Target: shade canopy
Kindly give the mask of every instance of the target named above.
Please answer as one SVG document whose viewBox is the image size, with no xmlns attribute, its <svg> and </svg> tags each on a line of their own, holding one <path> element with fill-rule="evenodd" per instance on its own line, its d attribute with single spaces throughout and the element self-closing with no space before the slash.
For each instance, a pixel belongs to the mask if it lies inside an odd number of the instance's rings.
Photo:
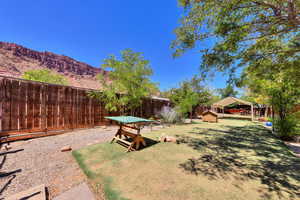
<svg viewBox="0 0 300 200">
<path fill-rule="evenodd" d="M 212 105 L 214 107 L 219 107 L 224 108 L 226 106 L 230 105 L 234 103 L 236 103 L 240 105 L 247 105 L 252 106 L 252 104 L 253 103 L 249 102 L 233 97 L 227 97 L 217 102 Z"/>
<path fill-rule="evenodd" d="M 119 123 L 128 124 L 136 123 L 149 122 L 155 122 L 152 120 L 150 120 L 142 118 L 130 116 L 115 116 L 111 117 L 106 117 L 104 118 L 108 119 L 119 122 Z"/>
</svg>

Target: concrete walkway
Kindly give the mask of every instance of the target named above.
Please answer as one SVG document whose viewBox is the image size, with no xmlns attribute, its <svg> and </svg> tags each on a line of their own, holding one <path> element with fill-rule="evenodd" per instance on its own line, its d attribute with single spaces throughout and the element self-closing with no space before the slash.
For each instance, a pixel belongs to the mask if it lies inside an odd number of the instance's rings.
<svg viewBox="0 0 300 200">
<path fill-rule="evenodd" d="M 93 194 L 86 183 L 82 183 L 82 184 L 76 186 L 58 196 L 52 199 L 55 200 L 95 200 Z"/>
</svg>

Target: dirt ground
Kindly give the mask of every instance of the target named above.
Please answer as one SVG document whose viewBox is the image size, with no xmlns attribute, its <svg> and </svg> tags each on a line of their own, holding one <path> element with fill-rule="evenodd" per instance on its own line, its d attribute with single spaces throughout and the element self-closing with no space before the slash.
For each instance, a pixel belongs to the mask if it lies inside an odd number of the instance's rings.
<svg viewBox="0 0 300 200">
<path fill-rule="evenodd" d="M 99 143 L 110 140 L 118 127 L 110 127 L 106 129 L 100 128 L 80 130 L 60 135 L 10 143 L 11 149 L 7 150 L 4 148 L 0 148 L 0 199 L 42 184 L 45 184 L 48 190 L 50 199 L 75 186 L 87 180 L 86 178 L 80 169 L 72 156 L 71 151 L 65 152 L 61 152 L 61 148 L 70 145 L 74 151 L 75 150 L 92 144 Z"/>
</svg>

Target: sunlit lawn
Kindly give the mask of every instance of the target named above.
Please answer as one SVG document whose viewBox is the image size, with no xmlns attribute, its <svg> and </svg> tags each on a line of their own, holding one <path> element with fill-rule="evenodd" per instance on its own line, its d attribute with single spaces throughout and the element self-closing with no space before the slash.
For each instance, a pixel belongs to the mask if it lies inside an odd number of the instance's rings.
<svg viewBox="0 0 300 200">
<path fill-rule="evenodd" d="M 214 124 L 201 122 L 196 124 L 175 126 L 144 134 L 145 137 L 155 140 L 162 134 L 177 136 L 178 144 L 172 143 L 158 143 L 137 152 L 125 153 L 125 148 L 115 143 L 111 144 L 108 143 L 93 145 L 74 152 L 73 154 L 88 177 L 98 195 L 103 191 L 107 199 L 158 200 L 191 200 L 208 199 L 212 200 L 255 199 L 300 199 L 300 159 L 293 156 L 285 146 L 269 132 L 258 124 L 240 120 L 220 120 L 220 123 Z"/>
</svg>

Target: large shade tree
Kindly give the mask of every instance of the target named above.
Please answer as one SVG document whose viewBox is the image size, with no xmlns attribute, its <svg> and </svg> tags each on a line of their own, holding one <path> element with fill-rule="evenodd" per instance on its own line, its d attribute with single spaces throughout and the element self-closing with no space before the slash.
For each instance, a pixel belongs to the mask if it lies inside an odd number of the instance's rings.
<svg viewBox="0 0 300 200">
<path fill-rule="evenodd" d="M 223 1 L 215 0 L 179 0 L 180 5 L 184 7 L 184 15 L 181 20 L 181 25 L 175 31 L 177 37 L 172 46 L 175 50 L 174 56 L 179 56 L 187 50 L 193 48 L 198 48 L 203 54 L 201 69 L 204 73 L 216 70 L 226 72 L 233 75 L 238 67 L 248 66 L 251 61 L 252 67 L 259 67 L 261 59 L 269 58 L 274 60 L 279 54 L 294 59 L 296 54 L 300 52 L 300 34 L 299 30 L 300 24 L 300 1 L 294 0 L 227 0 Z M 214 45 L 202 48 L 201 42 L 206 41 L 211 40 L 215 41 Z"/>
<path fill-rule="evenodd" d="M 243 79 L 242 83 L 249 88 L 255 99 L 263 97 L 263 102 L 267 105 L 271 105 L 276 114 L 274 121 L 276 130 L 280 136 L 284 139 L 290 139 L 294 135 L 300 134 L 296 129 L 298 123 L 300 119 L 298 115 L 295 114 L 295 106 L 300 103 L 300 70 L 296 70 L 298 69 L 293 66 L 295 65 L 299 66 L 300 60 L 288 62 L 283 58 L 285 61 L 281 64 L 277 60 L 275 64 L 272 60 L 265 60 L 261 65 L 259 70 L 249 70 L 252 68 L 246 68 L 244 74 L 248 75 Z M 274 70 L 276 69 L 280 69 L 281 67 L 285 70 Z M 272 65 L 280 65 L 275 67 Z M 268 71 L 268 73 L 264 72 Z"/>
<path fill-rule="evenodd" d="M 184 9 L 185 13 L 181 21 L 181 26 L 175 30 L 177 37 L 172 46 L 175 50 L 174 56 L 179 56 L 189 49 L 197 48 L 202 54 L 201 72 L 205 75 L 210 72 L 220 71 L 229 73 L 231 81 L 242 82 L 245 80 L 253 80 L 247 83 L 249 88 L 262 96 L 266 96 L 268 101 L 274 108 L 278 115 L 278 123 L 281 127 L 283 131 L 279 130 L 280 134 L 284 134 L 291 131 L 292 123 L 289 122 L 290 114 L 292 108 L 298 100 L 299 96 L 298 90 L 299 86 L 300 34 L 299 30 L 300 26 L 300 1 L 296 0 L 227 0 L 223 1 L 215 0 L 178 0 Z M 213 46 L 205 45 L 202 49 L 200 43 L 208 40 L 214 40 Z M 238 68 L 242 68 L 243 72 L 241 77 L 235 77 Z"/>
</svg>

